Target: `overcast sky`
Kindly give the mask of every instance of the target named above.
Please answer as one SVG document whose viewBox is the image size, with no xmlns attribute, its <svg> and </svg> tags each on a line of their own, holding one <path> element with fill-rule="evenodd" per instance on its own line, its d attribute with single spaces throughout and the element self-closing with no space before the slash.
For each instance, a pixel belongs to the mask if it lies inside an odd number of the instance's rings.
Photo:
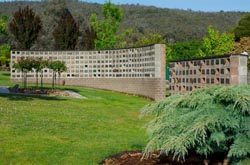
<svg viewBox="0 0 250 165">
<path fill-rule="evenodd" d="M 168 8 L 187 9 L 191 9 L 197 11 L 222 11 L 220 10 L 227 11 L 245 11 L 250 12 L 250 0 L 111 0 L 113 3 L 118 4 L 139 4 L 149 6 L 154 6 L 164 8 Z M 102 4 L 106 2 L 106 0 L 81 0 L 84 1 L 98 3 Z"/>
</svg>

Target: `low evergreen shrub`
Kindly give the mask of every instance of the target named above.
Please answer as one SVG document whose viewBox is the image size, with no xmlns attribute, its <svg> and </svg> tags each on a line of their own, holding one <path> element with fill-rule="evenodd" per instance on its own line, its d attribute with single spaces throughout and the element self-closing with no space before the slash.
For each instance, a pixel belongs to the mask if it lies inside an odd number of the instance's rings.
<svg viewBox="0 0 250 165">
<path fill-rule="evenodd" d="M 146 157 L 152 152 L 159 149 L 161 153 L 172 154 L 174 158 L 183 159 L 192 151 L 194 151 L 198 154 L 207 157 L 212 154 L 221 153 L 225 153 L 226 157 L 232 160 L 242 160 L 250 157 L 250 86 L 211 86 L 213 87 L 198 89 L 184 95 L 174 95 L 167 98 L 164 101 L 146 106 L 142 110 L 141 116 L 152 115 L 154 116 L 152 120 L 147 126 L 147 131 L 151 137 L 145 149 L 144 157 Z"/>
</svg>

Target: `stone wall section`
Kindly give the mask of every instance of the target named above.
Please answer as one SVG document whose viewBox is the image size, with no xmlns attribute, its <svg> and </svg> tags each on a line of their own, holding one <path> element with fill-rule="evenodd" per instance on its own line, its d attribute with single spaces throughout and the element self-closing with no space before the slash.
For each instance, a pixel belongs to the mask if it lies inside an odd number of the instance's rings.
<svg viewBox="0 0 250 165">
<path fill-rule="evenodd" d="M 58 84 L 62 85 L 62 81 L 66 80 L 65 81 L 65 85 L 71 85 L 75 86 L 88 87 L 98 89 L 103 89 L 121 92 L 130 94 L 135 95 L 151 98 L 157 101 L 163 100 L 165 97 L 165 84 L 162 84 L 162 80 L 158 78 L 155 79 L 141 78 L 134 79 L 130 78 L 78 78 L 73 78 L 69 79 L 61 79 L 59 83 L 57 80 L 57 84 Z M 43 79 L 44 83 L 47 84 L 51 84 L 53 80 L 46 78 L 48 79 Z M 28 82 L 30 83 L 34 83 L 37 81 L 33 78 L 28 78 Z M 21 82 L 21 80 L 19 79 L 12 79 L 12 81 L 17 82 Z M 164 85 L 164 88 L 160 87 Z"/>
</svg>

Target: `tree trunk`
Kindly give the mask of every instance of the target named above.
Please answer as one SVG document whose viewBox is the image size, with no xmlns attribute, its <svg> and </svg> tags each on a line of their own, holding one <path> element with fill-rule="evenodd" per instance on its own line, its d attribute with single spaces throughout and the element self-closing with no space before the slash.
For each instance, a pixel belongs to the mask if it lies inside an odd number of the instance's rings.
<svg viewBox="0 0 250 165">
<path fill-rule="evenodd" d="M 38 71 L 36 71 L 36 86 L 38 89 Z"/>
<path fill-rule="evenodd" d="M 60 80 L 61 74 L 62 73 L 58 72 L 58 83 L 60 88 L 60 83 L 61 85 Z"/>
<path fill-rule="evenodd" d="M 22 69 L 21 73 L 22 71 L 21 76 L 22 74 L 22 85 L 24 89 L 24 71 Z"/>
<path fill-rule="evenodd" d="M 25 70 L 24 75 L 24 88 L 27 88 L 27 72 Z"/>
<path fill-rule="evenodd" d="M 52 89 L 54 89 L 54 70 L 52 73 Z"/>
<path fill-rule="evenodd" d="M 41 85 L 41 90 L 43 87 L 43 71 L 41 70 L 40 76 L 40 80 L 41 82 L 40 81 Z"/>
<path fill-rule="evenodd" d="M 55 89 L 57 84 L 56 80 L 56 72 L 53 74 L 55 74 L 54 78 L 55 78 L 54 82 L 55 84 Z"/>
</svg>

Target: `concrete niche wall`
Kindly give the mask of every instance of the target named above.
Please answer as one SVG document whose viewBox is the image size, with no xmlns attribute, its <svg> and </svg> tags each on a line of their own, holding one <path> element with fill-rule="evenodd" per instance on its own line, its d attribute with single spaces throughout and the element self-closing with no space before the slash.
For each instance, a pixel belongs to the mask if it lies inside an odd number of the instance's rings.
<svg viewBox="0 0 250 165">
<path fill-rule="evenodd" d="M 103 89 L 111 90 L 148 97 L 156 100 L 156 102 L 165 98 L 165 45 L 161 44 L 156 44 L 154 45 L 137 48 L 120 49 L 114 50 L 86 51 L 11 51 L 11 60 L 12 66 L 16 61 L 22 57 L 38 57 L 49 60 L 57 60 L 64 61 L 67 66 L 67 71 L 61 74 L 61 81 L 65 81 L 67 85 L 72 85 L 89 87 Z M 15 82 L 21 82 L 21 73 L 15 69 L 11 68 L 11 80 Z M 52 75 L 52 71 L 47 68 L 43 69 L 44 77 L 43 79 L 45 83 L 51 83 Z M 28 73 L 28 82 L 35 82 L 35 71 L 33 71 Z"/>
<path fill-rule="evenodd" d="M 214 85 L 228 85 L 247 84 L 247 60 L 248 56 L 244 55 L 225 55 L 223 56 L 218 56 L 189 60 L 174 61 L 170 63 L 170 86 L 171 94 L 182 94 L 186 92 L 191 91 L 194 89 Z"/>
</svg>

